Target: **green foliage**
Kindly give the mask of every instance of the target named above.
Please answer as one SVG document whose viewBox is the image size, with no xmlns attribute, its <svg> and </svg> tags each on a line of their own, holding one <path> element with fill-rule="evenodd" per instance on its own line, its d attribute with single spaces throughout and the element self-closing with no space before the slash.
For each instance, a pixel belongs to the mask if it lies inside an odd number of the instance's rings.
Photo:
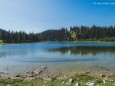
<svg viewBox="0 0 115 86">
<path fill-rule="evenodd" d="M 3 43 L 3 40 L 0 40 L 0 43 Z"/>
<path fill-rule="evenodd" d="M 58 80 L 56 79 L 52 81 L 53 80 L 49 81 L 46 81 L 42 79 L 38 78 L 36 79 L 35 79 L 27 81 L 20 79 L 0 79 L 0 86 L 9 86 L 7 85 L 12 86 L 68 86 L 66 83 L 67 83 L 70 78 L 63 80 Z M 106 82 L 108 83 L 104 84 L 101 78 L 96 78 L 86 75 L 78 75 L 71 77 L 73 81 L 71 84 L 72 85 L 68 85 L 70 86 L 74 86 L 76 82 L 78 82 L 82 85 L 80 86 L 84 86 L 86 82 L 87 83 L 89 80 L 94 81 L 95 85 L 96 86 L 98 84 L 100 86 L 115 86 L 115 82 L 114 81 L 112 82 Z"/>
<path fill-rule="evenodd" d="M 25 42 L 27 43 L 32 42 L 47 41 L 113 41 L 114 43 L 115 39 L 115 26 L 101 27 L 93 25 L 92 27 L 84 26 L 76 27 L 78 26 L 70 27 L 70 29 L 64 28 L 62 28 L 58 30 L 47 30 L 40 33 L 28 33 L 27 35 L 27 33 L 23 31 L 18 32 L 16 31 L 17 32 L 12 31 L 8 30 L 10 31 L 7 31 L 0 29 L 0 40 L 2 40 L 3 42 L 10 43 L 25 43 Z M 1 41 L 0 42 L 1 44 Z"/>
<path fill-rule="evenodd" d="M 19 43 L 32 42 L 38 42 L 39 41 L 38 34 L 31 33 L 27 34 L 27 33 L 22 31 L 18 32 L 17 31 L 15 32 L 11 31 L 7 31 L 0 29 L 0 40 L 1 40 L 7 43 Z"/>
<path fill-rule="evenodd" d="M 73 42 L 74 41 L 78 38 L 77 37 L 76 35 L 77 35 L 75 31 L 70 31 L 71 37 Z"/>
</svg>

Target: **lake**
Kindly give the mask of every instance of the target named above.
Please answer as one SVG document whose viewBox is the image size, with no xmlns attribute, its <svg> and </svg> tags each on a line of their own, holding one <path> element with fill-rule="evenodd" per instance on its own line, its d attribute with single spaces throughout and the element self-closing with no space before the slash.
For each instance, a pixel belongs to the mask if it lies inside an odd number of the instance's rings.
<svg viewBox="0 0 115 86">
<path fill-rule="evenodd" d="M 36 43 L 18 44 L 14 44 L 0 45 L 0 72 L 10 73 L 5 76 L 13 76 L 17 74 L 18 73 L 22 73 L 26 70 L 33 70 L 42 66 L 44 66 L 48 67 L 47 71 L 45 72 L 48 74 L 58 74 L 62 75 L 66 73 L 71 73 L 72 71 L 81 72 L 89 70 L 95 71 L 92 73 L 105 72 L 110 72 L 114 73 L 115 69 L 115 43 L 107 42 L 39 42 L 41 43 Z"/>
</svg>

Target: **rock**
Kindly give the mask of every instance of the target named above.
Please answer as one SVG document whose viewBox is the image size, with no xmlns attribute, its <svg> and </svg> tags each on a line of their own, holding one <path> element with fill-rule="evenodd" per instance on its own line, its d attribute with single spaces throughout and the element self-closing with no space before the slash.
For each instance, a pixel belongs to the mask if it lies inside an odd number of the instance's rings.
<svg viewBox="0 0 115 86">
<path fill-rule="evenodd" d="M 14 77 L 23 77 L 23 75 L 22 74 L 18 74 Z"/>
<path fill-rule="evenodd" d="M 71 79 L 69 79 L 68 83 L 72 83 L 73 80 Z"/>
<path fill-rule="evenodd" d="M 84 73 L 87 74 L 91 73 L 90 72 L 90 70 L 88 70 Z"/>
<path fill-rule="evenodd" d="M 11 73 L 7 73 L 5 74 L 9 74 Z"/>
<path fill-rule="evenodd" d="M 34 77 L 36 75 L 32 74 L 29 74 L 29 77 Z"/>
<path fill-rule="evenodd" d="M 80 83 L 77 82 L 75 85 L 76 86 L 81 86 Z"/>
<path fill-rule="evenodd" d="M 106 84 L 106 80 L 104 79 L 103 78 L 103 83 Z"/>
<path fill-rule="evenodd" d="M 74 74 L 77 74 L 77 72 L 74 72 Z"/>
<path fill-rule="evenodd" d="M 60 75 L 56 75 L 56 77 L 60 77 Z"/>
<path fill-rule="evenodd" d="M 30 74 L 34 74 L 34 71 L 33 71 L 31 72 L 30 73 Z"/>
<path fill-rule="evenodd" d="M 43 71 L 40 69 L 36 69 L 33 74 L 38 75 L 42 73 Z"/>
<path fill-rule="evenodd" d="M 73 79 L 69 79 L 69 80 L 66 84 L 70 85 L 73 81 Z"/>
<path fill-rule="evenodd" d="M 26 78 L 32 76 L 29 74 L 28 73 Z"/>
<path fill-rule="evenodd" d="M 24 79 L 28 76 L 23 75 L 22 78 Z"/>
<path fill-rule="evenodd" d="M 41 69 L 39 70 L 38 71 L 39 74 L 43 72 Z"/>
<path fill-rule="evenodd" d="M 53 76 L 51 79 L 51 81 L 53 81 L 57 79 L 58 78 Z"/>
<path fill-rule="evenodd" d="M 11 85 L 7 85 L 5 86 L 9 86 Z"/>
<path fill-rule="evenodd" d="M 25 71 L 25 73 L 29 73 L 29 71 Z"/>
<path fill-rule="evenodd" d="M 65 76 L 68 76 L 66 73 Z"/>
<path fill-rule="evenodd" d="M 48 67 L 43 66 L 40 68 L 45 69 Z"/>
<path fill-rule="evenodd" d="M 46 81 L 43 82 L 46 83 Z"/>
<path fill-rule="evenodd" d="M 109 78 L 109 81 L 111 82 L 115 81 L 113 79 Z"/>
<path fill-rule="evenodd" d="M 111 82 L 115 81 L 111 78 L 109 78 L 107 79 Z"/>
<path fill-rule="evenodd" d="M 102 78 L 107 76 L 103 74 L 100 74 L 100 78 L 101 76 Z"/>
<path fill-rule="evenodd" d="M 64 82 L 63 80 L 62 84 L 66 83 Z"/>
<path fill-rule="evenodd" d="M 4 76 L 5 72 L 0 72 L 0 74 L 3 74 Z"/>
<path fill-rule="evenodd" d="M 72 83 L 67 83 L 65 84 L 70 85 Z"/>
<path fill-rule="evenodd" d="M 111 78 L 105 77 L 105 81 L 112 82 L 113 82 L 113 79 Z"/>
<path fill-rule="evenodd" d="M 93 82 L 88 82 L 84 85 L 87 86 L 94 86 L 95 83 L 92 81 Z"/>
<path fill-rule="evenodd" d="M 46 74 L 43 75 L 46 76 Z"/>
<path fill-rule="evenodd" d="M 42 78 L 44 79 L 42 80 L 51 81 L 51 78 L 45 77 L 46 78 Z"/>
</svg>

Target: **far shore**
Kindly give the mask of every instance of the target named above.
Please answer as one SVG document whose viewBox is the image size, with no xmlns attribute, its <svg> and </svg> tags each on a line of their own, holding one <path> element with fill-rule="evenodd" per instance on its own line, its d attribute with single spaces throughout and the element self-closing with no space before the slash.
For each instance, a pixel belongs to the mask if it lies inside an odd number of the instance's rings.
<svg viewBox="0 0 115 86">
<path fill-rule="evenodd" d="M 0 43 L 0 45 L 15 44 L 29 44 L 34 43 L 47 42 L 71 42 L 75 43 L 84 42 L 91 43 L 89 42 L 102 43 L 115 43 L 115 41 L 41 41 L 39 42 L 29 42 L 17 43 L 6 43 L 4 42 Z"/>
</svg>

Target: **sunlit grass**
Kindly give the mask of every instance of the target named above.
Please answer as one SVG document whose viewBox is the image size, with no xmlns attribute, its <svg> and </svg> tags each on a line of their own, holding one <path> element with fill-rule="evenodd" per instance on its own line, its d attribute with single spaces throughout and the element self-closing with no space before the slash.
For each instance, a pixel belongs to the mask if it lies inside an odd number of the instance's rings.
<svg viewBox="0 0 115 86">
<path fill-rule="evenodd" d="M 41 78 L 37 78 L 32 80 L 26 81 L 22 79 L 0 79 L 0 86 L 68 86 L 68 85 L 67 84 L 67 83 L 70 78 L 63 80 L 56 80 L 58 79 L 54 80 L 46 81 Z M 112 82 L 107 82 L 105 85 L 102 80 L 103 79 L 98 78 L 100 79 L 97 79 L 87 75 L 78 75 L 71 77 L 73 81 L 71 84 L 72 85 L 69 85 L 70 86 L 74 86 L 76 82 L 78 82 L 82 85 L 80 86 L 84 86 L 86 82 L 87 83 L 90 79 L 90 81 L 94 81 L 95 85 L 96 86 L 96 85 L 103 86 L 115 86 L 115 82 L 114 81 Z"/>
</svg>

